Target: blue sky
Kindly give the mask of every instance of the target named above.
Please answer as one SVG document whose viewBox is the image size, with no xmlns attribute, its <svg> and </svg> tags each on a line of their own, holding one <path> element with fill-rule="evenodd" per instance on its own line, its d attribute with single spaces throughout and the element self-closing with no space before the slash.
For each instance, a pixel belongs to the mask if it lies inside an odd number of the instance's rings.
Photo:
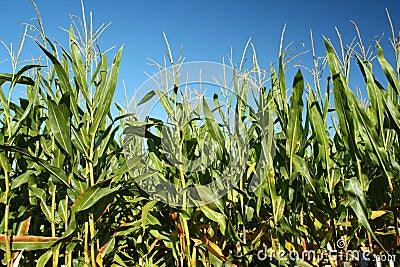
<svg viewBox="0 0 400 267">
<path fill-rule="evenodd" d="M 203 60 L 221 62 L 222 57 L 227 58 L 232 47 L 234 60 L 239 60 L 243 49 L 249 37 L 251 37 L 262 65 L 266 66 L 277 60 L 282 25 L 287 24 L 285 43 L 292 41 L 296 44 L 305 43 L 304 51 L 310 47 L 309 32 L 312 28 L 318 54 L 323 55 L 324 49 L 322 35 L 326 36 L 336 41 L 335 25 L 341 31 L 345 43 L 350 42 L 355 34 L 354 28 L 349 20 L 354 20 L 359 26 L 364 42 L 368 43 L 374 36 L 385 34 L 381 42 L 389 55 L 392 51 L 389 45 L 390 29 L 384 8 L 389 8 L 396 31 L 400 26 L 400 0 L 334 1 L 252 1 L 183 1 L 179 0 L 163 1 L 139 1 L 117 0 L 111 1 L 85 0 L 86 12 L 93 11 L 95 25 L 112 22 L 111 26 L 104 33 L 100 43 L 102 50 L 114 45 L 125 47 L 123 61 L 121 67 L 119 86 L 115 97 L 119 99 L 123 96 L 122 80 L 124 80 L 128 90 L 132 92 L 146 80 L 145 72 L 151 73 L 157 70 L 147 65 L 147 57 L 160 61 L 166 51 L 162 33 L 166 33 L 173 51 L 177 55 L 181 46 L 187 61 Z M 70 23 L 69 14 L 81 15 L 81 4 L 79 0 L 70 0 L 54 1 L 36 0 L 43 20 L 46 33 L 50 39 L 57 40 L 66 46 L 66 34 L 59 27 L 68 28 Z M 36 14 L 29 0 L 22 1 L 3 1 L 2 8 L 0 40 L 16 45 L 24 29 L 23 23 L 32 21 Z M 27 58 L 38 55 L 39 51 L 31 48 L 33 44 L 28 40 L 27 48 L 22 55 Z M 0 71 L 7 71 L 10 65 L 8 60 L 0 64 Z M 0 48 L 0 61 L 8 58 L 5 49 Z M 310 59 L 310 55 L 303 57 L 303 62 L 307 65 Z"/>
</svg>

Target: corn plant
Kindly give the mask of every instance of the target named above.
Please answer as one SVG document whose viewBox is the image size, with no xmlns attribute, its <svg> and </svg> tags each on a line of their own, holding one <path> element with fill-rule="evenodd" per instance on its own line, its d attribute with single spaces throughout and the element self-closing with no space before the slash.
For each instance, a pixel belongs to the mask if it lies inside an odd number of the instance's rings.
<svg viewBox="0 0 400 267">
<path fill-rule="evenodd" d="M 246 69 L 244 64 L 247 45 L 241 61 L 228 67 L 232 78 L 231 91 L 223 78 L 217 85 L 224 88 L 211 96 L 184 85 L 185 77 L 179 74 L 184 65 L 182 55 L 175 62 L 167 41 L 168 54 L 163 64 L 159 64 L 158 86 L 134 103 L 133 114 L 118 104 L 114 113 L 112 102 L 117 87 L 122 48 L 115 52 L 112 62 L 108 62 L 108 53 L 96 48 L 95 43 L 103 28 L 93 33 L 83 16 L 83 33 L 78 32 L 74 23 L 68 31 L 69 41 L 67 49 L 45 38 L 38 42 L 43 58 L 19 68 L 16 59 L 11 72 L 0 74 L 0 244 L 2 264 L 6 266 L 271 266 L 317 266 L 323 264 L 339 266 L 338 259 L 327 257 L 322 260 L 282 257 L 273 252 L 338 250 L 368 249 L 376 253 L 398 253 L 392 249 L 400 245 L 398 218 L 399 188 L 399 123 L 400 61 L 398 40 L 393 33 L 392 42 L 395 52 L 395 64 L 391 65 L 384 55 L 380 44 L 376 42 L 377 62 L 372 61 L 359 40 L 360 53 L 353 49 L 336 49 L 329 39 L 325 39 L 326 56 L 323 63 L 330 69 L 324 84 L 317 58 L 312 51 L 314 59 L 313 83 L 309 83 L 300 68 L 291 79 L 287 70 L 290 51 L 282 45 L 276 65 L 262 71 L 253 47 L 251 66 Z M 369 100 L 367 104 L 361 102 L 349 86 L 350 64 L 353 60 L 358 64 Z M 138 110 L 155 98 L 168 119 L 163 120 L 154 115 L 141 118 Z M 372 66 L 382 69 L 386 81 L 379 81 Z M 260 258 L 260 252 L 265 248 L 271 257 Z M 25 96 L 15 94 L 23 88 Z M 16 95 L 20 97 L 18 101 L 11 101 Z"/>
<path fill-rule="evenodd" d="M 2 87 L 7 85 L 10 93 L 19 84 L 26 86 L 27 99 L 20 98 L 19 104 L 10 101 L 10 97 L 6 98 L 4 91 L 0 92 L 2 105 L 1 160 L 3 173 L 2 200 L 4 215 L 2 222 L 2 246 L 7 251 L 3 263 L 9 266 L 18 262 L 25 264 L 34 264 L 34 259 L 38 259 L 37 265 L 43 266 L 52 257 L 54 267 L 60 264 L 71 266 L 73 260 L 89 265 L 101 264 L 104 255 L 103 240 L 98 239 L 100 233 L 94 222 L 99 221 L 116 194 L 122 189 L 118 181 L 124 177 L 123 161 L 119 154 L 119 146 L 114 138 L 119 126 L 115 124 L 119 119 L 108 118 L 113 95 L 116 87 L 122 48 L 117 52 L 110 67 L 106 55 L 102 53 L 97 64 L 87 53 L 83 59 L 72 27 L 70 31 L 69 53 L 64 47 L 59 58 L 57 48 L 47 39 L 50 51 L 38 43 L 45 56 L 52 64 L 48 67 L 38 65 L 25 65 L 17 73 L 0 75 Z M 30 70 L 35 70 L 32 78 L 24 75 Z M 47 68 L 48 76 L 42 72 Z M 89 68 L 94 65 L 95 71 Z M 63 258 L 63 262 L 59 262 L 59 258 Z"/>
</svg>

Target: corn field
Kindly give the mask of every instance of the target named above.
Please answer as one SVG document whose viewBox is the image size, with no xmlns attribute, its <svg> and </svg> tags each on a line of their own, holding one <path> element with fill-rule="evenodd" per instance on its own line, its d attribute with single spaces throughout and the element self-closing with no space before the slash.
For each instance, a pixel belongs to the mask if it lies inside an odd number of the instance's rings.
<svg viewBox="0 0 400 267">
<path fill-rule="evenodd" d="M 326 53 L 322 63 L 312 52 L 315 65 L 309 68 L 300 68 L 292 78 L 287 70 L 288 50 L 282 48 L 276 64 L 264 71 L 258 64 L 257 54 L 252 49 L 252 63 L 250 68 L 232 64 L 233 88 L 228 94 L 214 94 L 211 100 L 200 96 L 194 106 L 188 104 L 191 99 L 187 89 L 179 86 L 185 78 L 179 76 L 179 67 L 183 64 L 181 56 L 174 62 L 170 50 L 164 65 L 158 65 L 164 82 L 135 102 L 134 107 L 138 109 L 152 99 L 157 99 L 169 122 L 150 116 L 140 121 L 138 115 L 113 102 L 116 88 L 120 86 L 118 76 L 124 48 L 118 49 L 112 59 L 91 43 L 83 44 L 71 25 L 67 47 L 44 38 L 36 43 L 42 52 L 41 59 L 0 75 L 0 258 L 3 266 L 330 266 L 345 266 L 337 257 L 325 256 L 319 262 L 313 258 L 290 257 L 290 252 L 321 251 L 369 251 L 372 257 L 397 254 L 399 246 L 400 161 L 400 47 L 399 38 L 393 35 L 394 65 L 387 60 L 379 43 L 375 44 L 377 52 L 376 60 L 370 60 L 362 48 L 360 53 L 345 49 L 342 44 L 336 48 L 328 38 L 324 39 Z M 363 75 L 362 87 L 368 95 L 368 103 L 361 102 L 349 84 L 350 73 L 359 71 Z M 216 191 L 198 192 L 197 188 L 210 183 L 216 184 L 214 190 L 223 190 L 217 199 L 203 199 Z M 177 197 L 176 187 L 192 189 L 199 193 Z M 345 260 L 355 266 L 363 265 L 359 255 Z M 184 168 L 186 160 L 200 162 L 189 171 Z M 321 63 L 326 64 L 327 80 L 321 78 Z M 383 73 L 383 80 L 377 80 L 376 69 Z M 231 186 L 227 189 L 224 179 L 231 179 Z M 270 256 L 260 259 L 260 251 Z M 353 61 L 359 68 L 350 70 Z M 303 75 L 306 69 L 313 75 Z"/>
</svg>

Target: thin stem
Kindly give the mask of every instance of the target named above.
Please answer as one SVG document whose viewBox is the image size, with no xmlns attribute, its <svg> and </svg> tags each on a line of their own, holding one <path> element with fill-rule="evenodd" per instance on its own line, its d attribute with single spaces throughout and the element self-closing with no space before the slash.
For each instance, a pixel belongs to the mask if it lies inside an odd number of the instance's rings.
<svg viewBox="0 0 400 267">
<path fill-rule="evenodd" d="M 90 261 L 89 254 L 88 240 L 89 238 L 88 234 L 89 230 L 88 222 L 85 222 L 84 233 L 84 256 L 85 262 L 84 266 L 90 266 L 88 265 Z"/>
<path fill-rule="evenodd" d="M 8 172 L 5 168 L 4 170 L 5 182 L 5 191 L 6 199 L 5 216 L 4 214 L 5 222 L 4 227 L 5 239 L 6 251 L 7 267 L 11 266 L 12 257 L 12 253 L 11 248 L 10 239 L 8 231 L 9 225 L 9 210 L 10 206 L 9 199 L 8 194 L 9 196 L 9 176 Z"/>
<path fill-rule="evenodd" d="M 54 237 L 56 236 L 55 219 L 55 208 L 56 202 L 55 204 L 56 190 L 56 185 L 53 184 L 52 186 L 51 197 L 52 198 L 51 213 L 52 218 L 51 225 L 51 229 L 52 237 Z"/>
<path fill-rule="evenodd" d="M 66 248 L 65 251 L 65 257 L 64 261 L 66 266 L 70 267 L 72 262 L 72 258 L 68 250 Z M 64 230 L 65 231 L 67 231 L 68 227 L 68 213 L 65 219 Z M 69 209 L 68 202 L 68 195 L 66 195 L 65 198 L 65 210 L 67 210 Z"/>
<path fill-rule="evenodd" d="M 89 215 L 89 224 L 90 234 L 91 242 L 90 246 L 91 258 L 91 263 L 93 267 L 96 266 L 96 257 L 95 248 L 96 242 L 94 242 L 95 232 L 95 228 L 93 215 L 91 212 Z"/>
<path fill-rule="evenodd" d="M 56 237 L 56 232 L 55 217 L 56 199 L 56 188 L 57 188 L 55 184 L 52 184 L 51 196 L 52 200 L 51 209 L 51 229 L 52 237 Z M 55 247 L 53 250 L 53 266 L 55 267 L 59 266 L 58 265 L 59 247 Z"/>
</svg>

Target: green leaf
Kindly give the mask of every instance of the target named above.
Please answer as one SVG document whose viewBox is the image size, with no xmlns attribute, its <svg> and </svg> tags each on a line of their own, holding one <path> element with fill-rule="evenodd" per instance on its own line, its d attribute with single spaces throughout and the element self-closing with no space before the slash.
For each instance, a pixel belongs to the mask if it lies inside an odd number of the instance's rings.
<svg viewBox="0 0 400 267">
<path fill-rule="evenodd" d="M 73 153 L 71 141 L 71 134 L 69 118 L 65 118 L 61 110 L 58 106 L 54 101 L 49 99 L 47 102 L 48 106 L 48 113 L 50 125 L 52 131 L 57 141 L 66 152 L 72 157 Z"/>
<path fill-rule="evenodd" d="M 100 182 L 88 188 L 78 196 L 71 208 L 72 212 L 75 213 L 86 210 L 94 205 L 101 199 L 111 194 L 114 194 L 122 187 L 119 185 L 113 188 L 106 186 L 109 181 L 110 183 L 110 179 L 108 179 Z"/>
<path fill-rule="evenodd" d="M 7 99 L 1 86 L 4 82 L 5 81 L 0 79 L 0 101 L 2 105 L 3 110 L 4 108 L 5 117 L 7 120 L 11 120 L 11 117 L 9 104 Z"/>
<path fill-rule="evenodd" d="M 14 137 L 18 133 L 20 129 L 23 125 L 23 122 L 30 113 L 32 109 L 36 103 L 38 95 L 39 95 L 40 78 L 41 76 L 39 72 L 37 75 L 37 77 L 35 83 L 33 87 L 33 95 L 30 96 L 28 105 L 25 109 L 23 113 L 18 120 L 18 122 L 14 124 L 14 127 L 12 127 L 12 136 Z"/>
<path fill-rule="evenodd" d="M 329 145 L 330 141 L 329 136 L 326 130 L 326 121 L 324 121 L 322 112 L 318 102 L 314 93 L 309 87 L 310 95 L 310 99 L 308 102 L 308 107 L 310 118 L 310 122 L 314 133 L 315 133 L 318 146 L 319 147 L 318 160 L 324 163 L 324 168 L 328 170 L 332 166 L 332 162 L 329 156 L 330 152 L 330 148 Z"/>
<path fill-rule="evenodd" d="M 12 171 L 12 167 L 11 166 L 8 158 L 4 152 L 1 152 L 0 155 L 0 165 L 4 171 L 10 172 Z M 8 151 L 6 150 L 5 150 L 3 151 Z"/>
<path fill-rule="evenodd" d="M 295 171 L 300 173 L 306 180 L 307 184 L 312 188 L 313 192 L 318 194 L 318 192 L 316 188 L 315 183 L 310 174 L 306 163 L 304 159 L 296 155 L 294 155 L 293 158 L 293 163 L 294 169 Z"/>
<path fill-rule="evenodd" d="M 209 131 L 212 138 L 217 141 L 221 148 L 225 148 L 225 139 L 219 127 L 218 123 L 216 123 L 213 113 L 212 113 L 208 104 L 205 98 L 203 96 L 203 109 L 205 117 L 207 128 Z"/>
<path fill-rule="evenodd" d="M 383 53 L 383 51 L 380 45 L 377 42 L 378 52 L 378 60 L 382 68 L 382 69 L 386 76 L 392 88 L 394 88 L 398 96 L 400 93 L 400 85 L 395 73 L 395 72 L 390 64 L 386 59 Z"/>
<path fill-rule="evenodd" d="M 114 262 L 115 262 L 122 266 L 127 267 L 129 266 L 127 265 L 126 265 L 123 259 L 117 254 L 114 255 L 114 260 L 113 258 Z"/>
<path fill-rule="evenodd" d="M 360 105 L 354 94 L 350 89 L 344 77 L 339 63 L 335 52 L 328 40 L 324 39 L 327 53 L 328 62 L 330 70 L 333 80 L 334 89 L 333 89 L 336 112 L 339 122 L 339 130 L 342 136 L 345 145 L 347 149 L 353 157 L 356 157 L 359 152 L 356 142 L 357 124 L 357 117 L 353 115 L 355 105 Z"/>
<path fill-rule="evenodd" d="M 34 195 L 40 199 L 40 205 L 43 212 L 49 222 L 53 221 L 52 220 L 51 210 L 50 209 L 46 202 L 46 193 L 43 189 L 39 188 L 31 187 L 28 189 L 31 190 L 34 194 Z"/>
<path fill-rule="evenodd" d="M 156 95 L 156 91 L 154 90 L 152 90 L 144 96 L 139 102 L 137 105 L 138 106 L 139 106 L 145 103 L 150 100 L 150 99 Z"/>
<path fill-rule="evenodd" d="M 241 240 L 238 234 L 232 224 L 231 221 L 228 221 L 228 229 L 227 227 L 229 237 L 234 241 L 237 242 L 244 243 L 243 240 Z"/>
<path fill-rule="evenodd" d="M 64 183 L 67 187 L 71 189 L 70 185 L 69 185 L 67 176 L 66 175 L 63 170 L 60 169 L 51 165 L 46 161 L 40 158 L 35 157 L 33 156 L 25 149 L 20 148 L 13 146 L 0 145 L 0 151 L 10 151 L 17 152 L 21 154 L 28 159 L 33 162 L 40 166 L 46 170 L 51 174 L 60 182 Z"/>
<path fill-rule="evenodd" d="M 297 259 L 295 263 L 295 266 L 304 267 L 312 267 L 314 266 L 308 263 L 302 259 Z"/>
<path fill-rule="evenodd" d="M 279 220 L 282 218 L 283 213 L 285 209 L 285 201 L 281 196 L 277 196 L 272 199 L 273 213 L 273 218 L 276 226 L 277 225 L 278 225 Z"/>
<path fill-rule="evenodd" d="M 206 217 L 213 221 L 217 222 L 219 224 L 222 234 L 225 234 L 226 226 L 226 219 L 224 214 L 217 212 L 213 210 L 207 205 L 203 205 L 199 207 Z"/>
<path fill-rule="evenodd" d="M 45 267 L 47 263 L 53 254 L 54 253 L 50 250 L 46 251 L 38 260 L 36 266 L 39 267 Z"/>
<path fill-rule="evenodd" d="M 123 48 L 121 47 L 118 51 L 115 56 L 108 75 L 106 80 L 102 80 L 100 85 L 96 88 L 95 97 L 96 102 L 94 104 L 96 108 L 94 112 L 93 119 L 93 123 L 90 127 L 89 131 L 91 135 L 95 135 L 98 131 L 100 129 L 100 125 L 105 122 L 106 116 L 109 112 L 112 101 L 115 91 L 118 79 L 119 69 L 122 57 L 122 52 Z"/>
<path fill-rule="evenodd" d="M 74 127 L 71 127 L 71 141 L 74 146 L 76 149 L 87 157 L 88 157 L 88 153 L 87 155 L 88 149 L 89 149 L 85 143 L 81 133 L 74 129 Z"/>
<path fill-rule="evenodd" d="M 143 232 L 145 231 L 145 226 L 146 228 L 148 214 L 150 210 L 152 210 L 155 205 L 156 205 L 158 201 L 157 200 L 153 200 L 149 202 L 145 204 L 145 205 L 142 209 L 141 215 L 141 219 Z"/>
<path fill-rule="evenodd" d="M 40 67 L 42 66 L 36 65 L 26 65 L 19 71 L 19 75 L 18 73 L 14 75 L 12 74 L 1 73 L 0 76 L 0 80 L 8 81 L 14 83 L 12 84 L 13 86 L 16 84 L 20 84 L 33 86 L 35 82 L 34 81 L 32 78 L 26 76 L 22 76 L 22 73 L 30 69 Z"/>
<path fill-rule="evenodd" d="M 289 157 L 290 161 L 300 145 L 300 142 L 302 138 L 302 127 L 303 107 L 304 107 L 302 99 L 304 88 L 304 82 L 302 74 L 299 69 L 294 79 L 293 86 L 293 92 L 291 98 L 289 112 L 289 116 L 288 125 L 286 131 L 287 141 L 286 146 L 287 156 Z"/>
<path fill-rule="evenodd" d="M 349 200 L 349 204 L 352 209 L 361 223 L 371 235 L 374 239 L 380 246 L 380 247 L 384 249 L 383 245 L 379 241 L 375 235 L 369 223 L 368 218 L 368 209 L 366 201 L 365 194 L 363 191 L 360 183 L 356 177 L 354 177 L 349 180 L 345 186 L 345 189 L 348 195 Z"/>
<path fill-rule="evenodd" d="M 375 79 L 370 68 L 370 62 L 364 62 L 357 56 L 356 56 L 359 66 L 363 74 L 368 93 L 368 98 L 371 104 L 368 110 L 370 119 L 374 126 L 378 124 L 379 125 L 383 125 L 383 107 L 382 98 L 380 90 L 376 84 Z"/>
<path fill-rule="evenodd" d="M 12 182 L 11 189 L 12 190 L 19 187 L 23 184 L 27 182 L 28 182 L 28 180 L 29 176 L 33 174 L 35 172 L 32 170 L 28 170 L 22 174 L 17 176 Z"/>
<path fill-rule="evenodd" d="M 41 49 L 51 61 L 53 64 L 56 74 L 57 72 L 58 80 L 55 80 L 57 88 L 61 88 L 60 89 L 63 94 L 70 93 L 71 97 L 71 110 L 78 124 L 80 122 L 80 118 L 78 110 L 79 106 L 79 105 L 77 101 L 77 97 L 71 87 L 68 75 L 66 73 L 70 70 L 64 70 L 62 65 L 60 63 L 55 56 L 54 56 L 47 50 L 41 45 L 37 43 Z M 49 40 L 49 44 L 52 45 L 50 41 Z"/>
<path fill-rule="evenodd" d="M 383 102 L 385 107 L 385 111 L 388 115 L 389 119 L 390 117 L 393 123 L 394 123 L 394 127 L 397 133 L 397 135 L 400 135 L 400 112 L 399 110 L 390 98 L 386 96 L 387 97 L 383 97 Z"/>
<path fill-rule="evenodd" d="M 73 30 L 73 26 L 71 24 L 69 32 L 70 49 L 71 53 L 71 60 L 72 66 L 74 73 L 74 77 L 77 84 L 78 85 L 81 92 L 87 103 L 91 103 L 90 102 L 88 98 L 88 89 L 87 80 L 85 74 L 85 65 L 83 61 L 82 62 L 82 57 L 80 51 L 79 46 L 77 43 L 75 35 Z"/>
<path fill-rule="evenodd" d="M 381 167 L 384 172 L 389 184 L 391 190 L 393 188 L 392 181 L 392 176 L 389 171 L 388 164 L 386 157 L 386 153 L 383 146 L 383 142 L 376 130 L 376 128 L 374 128 L 370 119 L 364 110 L 360 106 L 356 106 L 355 110 L 360 122 L 361 126 L 364 130 L 360 132 L 360 136 L 361 135 L 364 141 L 369 143 L 375 155 L 378 159 Z"/>
</svg>

